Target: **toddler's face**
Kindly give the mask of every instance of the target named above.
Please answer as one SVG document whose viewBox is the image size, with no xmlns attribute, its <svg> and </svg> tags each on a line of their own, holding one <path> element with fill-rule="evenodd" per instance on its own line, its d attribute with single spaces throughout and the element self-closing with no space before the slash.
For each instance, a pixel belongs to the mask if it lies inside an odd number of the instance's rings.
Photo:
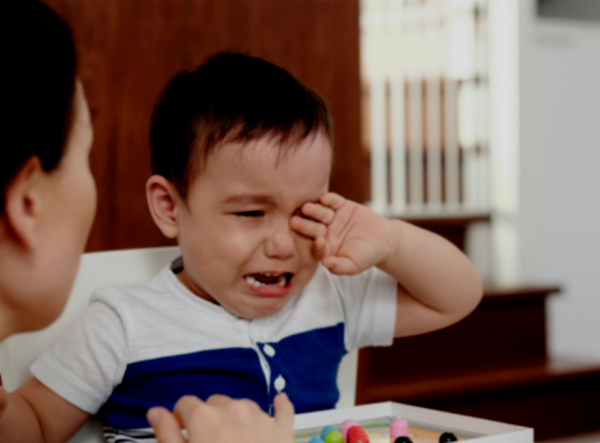
<svg viewBox="0 0 600 443">
<path fill-rule="evenodd" d="M 192 184 L 188 194 L 187 209 L 179 205 L 179 240 L 185 267 L 178 277 L 183 284 L 200 297 L 219 304 L 233 314 L 246 319 L 263 318 L 279 312 L 311 279 L 319 264 L 311 253 L 312 240 L 302 236 L 290 228 L 290 219 L 306 201 L 315 201 L 327 191 L 331 165 L 331 148 L 326 136 L 319 132 L 310 135 L 294 148 L 279 148 L 277 140 L 267 136 L 248 143 L 229 143 L 221 146 L 209 155 L 205 169 Z"/>
</svg>

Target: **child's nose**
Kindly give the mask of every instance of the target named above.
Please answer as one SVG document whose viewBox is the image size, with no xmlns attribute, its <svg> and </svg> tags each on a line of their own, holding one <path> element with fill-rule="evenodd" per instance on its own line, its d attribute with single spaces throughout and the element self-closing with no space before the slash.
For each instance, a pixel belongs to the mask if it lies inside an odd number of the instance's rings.
<svg viewBox="0 0 600 443">
<path fill-rule="evenodd" d="M 294 234 L 287 223 L 285 226 L 278 226 L 271 231 L 265 245 L 265 254 L 269 257 L 280 259 L 285 259 L 291 257 L 294 251 Z"/>
</svg>

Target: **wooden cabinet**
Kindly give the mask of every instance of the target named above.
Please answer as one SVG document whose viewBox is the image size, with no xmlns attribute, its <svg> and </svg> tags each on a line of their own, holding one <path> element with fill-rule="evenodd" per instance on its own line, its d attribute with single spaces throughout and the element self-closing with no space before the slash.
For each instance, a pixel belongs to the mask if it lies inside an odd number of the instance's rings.
<svg viewBox="0 0 600 443">
<path fill-rule="evenodd" d="M 528 286 L 487 287 L 482 302 L 472 314 L 457 324 L 428 334 L 397 339 L 391 347 L 365 348 L 360 351 L 356 400 L 358 404 L 386 401 L 393 401 L 535 428 L 536 441 L 560 436 L 592 431 L 600 429 L 600 365 L 596 362 L 576 361 L 550 357 L 547 352 L 546 299 L 551 296 L 560 296 L 558 286 Z M 465 244 L 460 234 L 471 220 L 414 220 L 415 223 L 444 235 L 445 229 L 452 234 L 451 239 L 456 245 Z"/>
</svg>

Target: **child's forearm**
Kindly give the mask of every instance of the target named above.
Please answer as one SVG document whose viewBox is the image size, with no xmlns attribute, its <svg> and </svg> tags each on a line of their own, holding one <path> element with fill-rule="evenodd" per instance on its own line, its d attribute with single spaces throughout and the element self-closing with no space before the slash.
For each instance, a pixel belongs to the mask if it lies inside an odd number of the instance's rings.
<svg viewBox="0 0 600 443">
<path fill-rule="evenodd" d="M 445 327 L 461 319 L 476 307 L 482 297 L 482 285 L 477 272 L 463 253 L 442 237 L 399 220 L 388 220 L 367 208 L 333 193 L 328 193 L 321 196 L 318 203 L 308 202 L 302 206 L 302 216 L 293 216 L 290 222 L 291 228 L 303 236 L 314 239 L 313 253 L 330 272 L 339 275 L 353 275 L 376 266 L 395 278 L 398 282 L 395 336 L 414 335 Z"/>
<path fill-rule="evenodd" d="M 379 263 L 378 267 L 395 278 L 399 282 L 397 318 L 402 318 L 396 325 L 396 336 L 412 335 L 444 327 L 459 321 L 474 309 L 482 298 L 482 286 L 480 278 L 473 265 L 461 251 L 445 239 L 431 232 L 398 220 L 390 220 L 392 232 L 388 253 L 383 261 Z"/>
<path fill-rule="evenodd" d="M 6 394 L 6 408 L 0 412 L 0 442 L 5 443 L 44 443 L 43 436 L 40 425 L 35 412 L 30 405 L 22 396 L 17 393 Z"/>
</svg>

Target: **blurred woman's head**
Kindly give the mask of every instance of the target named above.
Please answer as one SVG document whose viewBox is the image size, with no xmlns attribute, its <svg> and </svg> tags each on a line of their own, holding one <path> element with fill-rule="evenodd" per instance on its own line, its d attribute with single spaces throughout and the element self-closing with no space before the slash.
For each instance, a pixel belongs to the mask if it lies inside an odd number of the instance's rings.
<svg viewBox="0 0 600 443">
<path fill-rule="evenodd" d="M 0 170 L 0 186 L 4 193 L 11 180 L 25 162 L 32 156 L 38 156 L 44 169 L 49 172 L 57 166 L 62 155 L 70 127 L 75 80 L 76 61 L 70 31 L 58 16 L 43 4 L 32 0 L 7 1 L 2 7 L 1 27 L 2 31 L 2 105 L 4 109 L 2 123 L 2 140 Z"/>
<path fill-rule="evenodd" d="M 41 3 L 31 0 L 19 0 L 3 3 L 0 24 L 2 36 L 2 97 L 3 117 L 1 121 L 0 158 L 0 309 L 0 341 L 11 333 L 42 328 L 51 323 L 62 311 L 75 276 L 95 211 L 96 193 L 88 162 L 92 138 L 92 130 L 89 113 L 82 87 L 76 78 L 75 54 L 69 29 L 55 13 Z"/>
</svg>

